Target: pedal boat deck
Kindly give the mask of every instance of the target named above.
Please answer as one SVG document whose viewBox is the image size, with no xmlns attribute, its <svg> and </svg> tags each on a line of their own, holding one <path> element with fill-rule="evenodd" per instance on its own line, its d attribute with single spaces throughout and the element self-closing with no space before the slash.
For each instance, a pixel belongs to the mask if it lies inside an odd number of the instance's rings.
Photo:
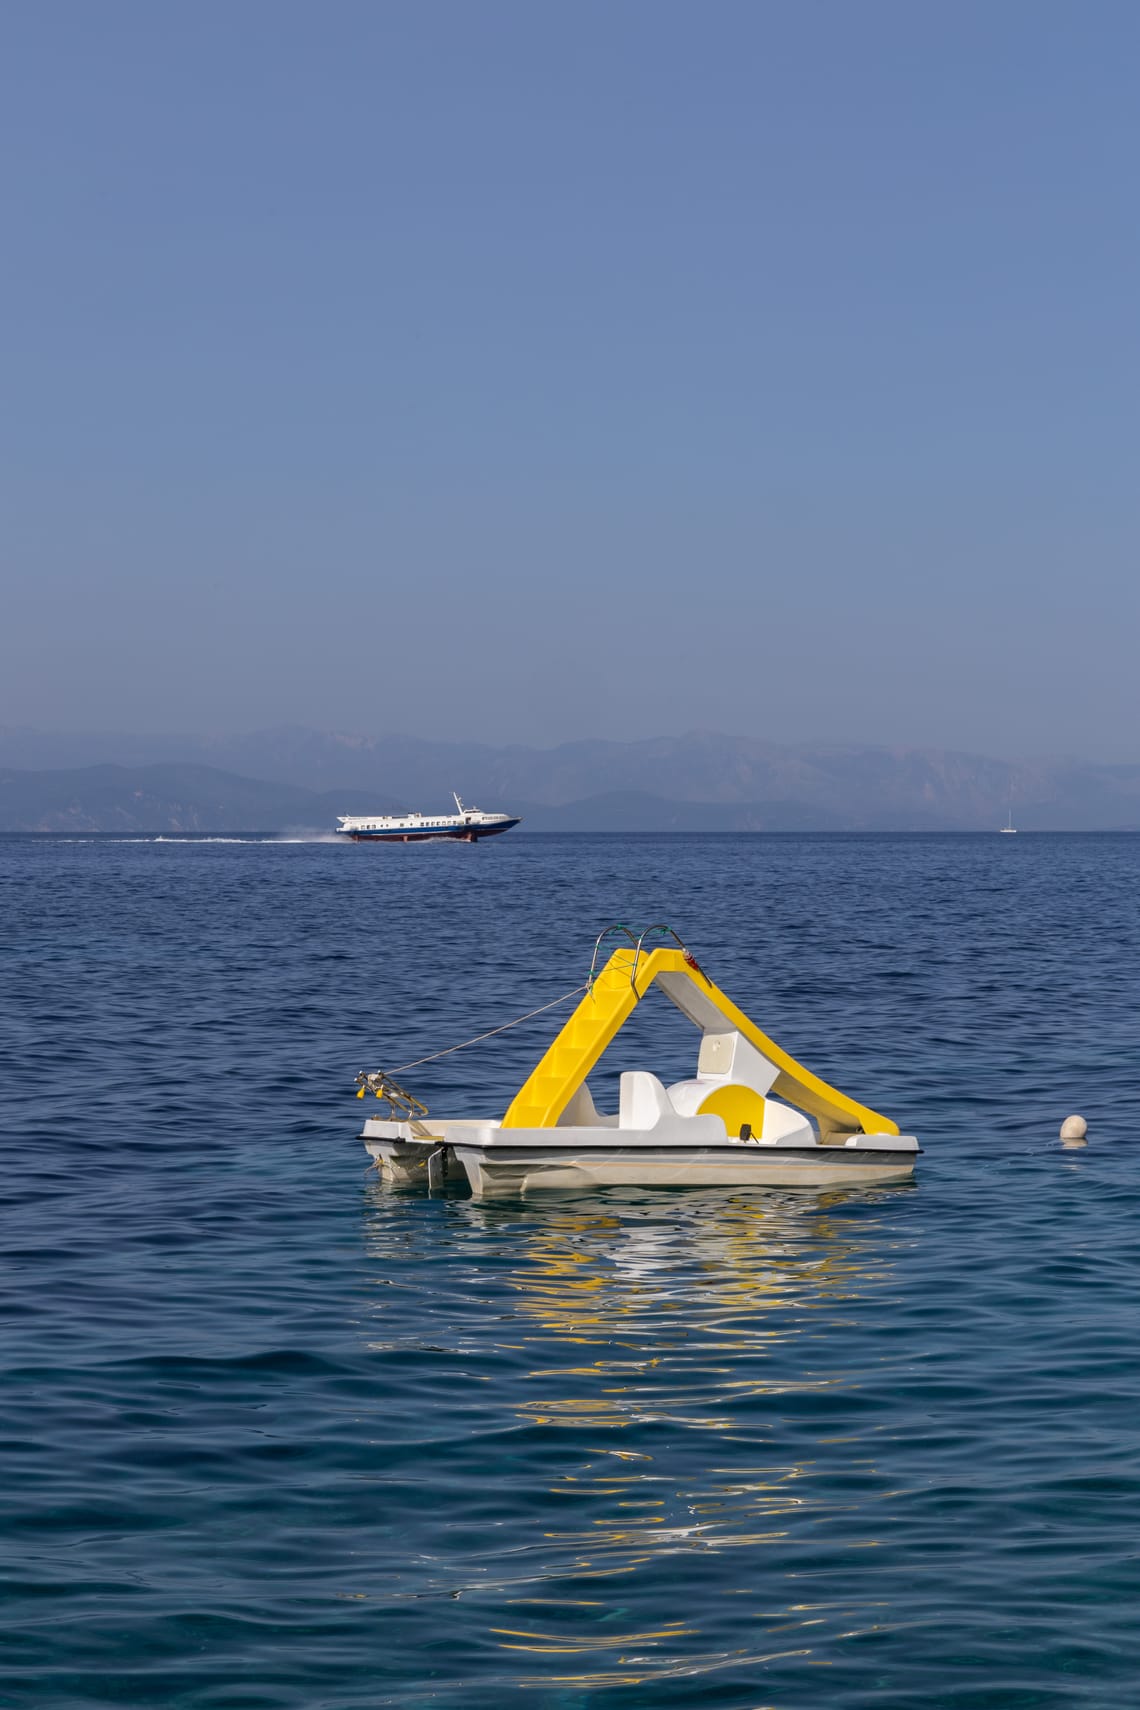
<svg viewBox="0 0 1140 1710">
<path fill-rule="evenodd" d="M 396 1182 L 434 1185 L 462 1171 L 476 1197 L 611 1186 L 836 1186 L 896 1181 L 911 1176 L 920 1149 L 915 1137 L 901 1135 L 896 1124 L 834 1089 L 792 1059 L 730 1001 L 683 947 L 642 951 L 639 945 L 614 951 L 501 1119 L 413 1117 L 366 1118 L 361 1138 L 382 1174 Z M 695 1076 L 667 1087 L 648 1070 L 621 1074 L 618 1112 L 605 1116 L 596 1109 L 586 1078 L 646 992 L 655 983 L 701 1033 Z"/>
</svg>

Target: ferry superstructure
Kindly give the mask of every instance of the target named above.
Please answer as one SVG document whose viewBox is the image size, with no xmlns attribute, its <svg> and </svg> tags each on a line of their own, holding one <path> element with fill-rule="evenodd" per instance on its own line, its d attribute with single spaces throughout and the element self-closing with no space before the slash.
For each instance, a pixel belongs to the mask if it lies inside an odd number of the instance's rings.
<svg viewBox="0 0 1140 1710">
<path fill-rule="evenodd" d="M 453 794 L 457 811 L 435 815 L 412 812 L 400 815 L 339 816 L 336 828 L 337 833 L 353 841 L 407 842 L 446 839 L 471 842 L 508 831 L 520 822 L 520 817 L 501 813 L 488 813 L 463 803 L 458 794 Z"/>
</svg>

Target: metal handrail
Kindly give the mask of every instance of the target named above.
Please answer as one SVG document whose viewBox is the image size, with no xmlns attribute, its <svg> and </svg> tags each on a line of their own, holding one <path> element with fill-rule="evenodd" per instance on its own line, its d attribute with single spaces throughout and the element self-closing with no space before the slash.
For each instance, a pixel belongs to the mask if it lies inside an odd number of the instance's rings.
<svg viewBox="0 0 1140 1710">
<path fill-rule="evenodd" d="M 592 991 L 600 948 L 605 939 L 615 933 L 622 933 L 632 946 L 637 944 L 633 931 L 621 923 L 613 923 L 602 931 L 596 939 L 588 977 L 586 984 L 588 992 Z"/>
<path fill-rule="evenodd" d="M 671 937 L 675 942 L 688 962 L 694 967 L 698 967 L 696 961 L 674 929 L 664 923 L 656 923 L 645 929 L 637 940 L 630 978 L 631 984 L 636 990 L 636 979 L 637 969 L 645 939 L 652 934 Z"/>
</svg>

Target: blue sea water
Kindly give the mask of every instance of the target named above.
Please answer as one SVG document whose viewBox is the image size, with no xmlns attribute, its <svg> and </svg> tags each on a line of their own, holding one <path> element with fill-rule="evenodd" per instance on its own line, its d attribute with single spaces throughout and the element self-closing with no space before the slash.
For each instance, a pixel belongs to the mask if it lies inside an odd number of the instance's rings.
<svg viewBox="0 0 1140 1710">
<path fill-rule="evenodd" d="M 489 844 L 376 849 L 311 843 L 0 839 L 3 1279 L 0 1400 L 0 1706 L 261 1710 L 719 1707 L 723 1710 L 996 1710 L 1127 1705 L 1140 1700 L 1140 1078 L 1137 1060 L 1140 837 L 530 837 L 521 832 Z M 494 1026 L 579 984 L 600 926 L 669 921 L 733 998 L 809 1066 L 918 1133 L 925 1150 L 913 1185 L 839 1192 L 633 1191 L 486 1203 L 387 1187 L 366 1171 L 352 1082 L 358 1067 L 396 1066 Z M 407 1076 L 434 1111 L 498 1114 L 554 1029 L 551 1015 Z M 673 1080 L 691 1071 L 695 1037 L 660 997 L 650 997 L 610 1055 Z M 1063 1150 L 1056 1131 L 1072 1109 L 1090 1118 L 1088 1148 Z"/>
</svg>

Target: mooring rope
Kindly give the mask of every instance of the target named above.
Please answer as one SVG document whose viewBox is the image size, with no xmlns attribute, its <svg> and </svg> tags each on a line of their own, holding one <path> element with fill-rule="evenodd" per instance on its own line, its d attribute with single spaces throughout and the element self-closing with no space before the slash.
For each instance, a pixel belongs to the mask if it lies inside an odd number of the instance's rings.
<svg viewBox="0 0 1140 1710">
<path fill-rule="evenodd" d="M 461 1043 L 403 1065 L 386 1073 L 394 1076 L 454 1053 L 515 1027 L 587 991 L 589 981 L 574 989 L 528 1013 Z"/>
</svg>

